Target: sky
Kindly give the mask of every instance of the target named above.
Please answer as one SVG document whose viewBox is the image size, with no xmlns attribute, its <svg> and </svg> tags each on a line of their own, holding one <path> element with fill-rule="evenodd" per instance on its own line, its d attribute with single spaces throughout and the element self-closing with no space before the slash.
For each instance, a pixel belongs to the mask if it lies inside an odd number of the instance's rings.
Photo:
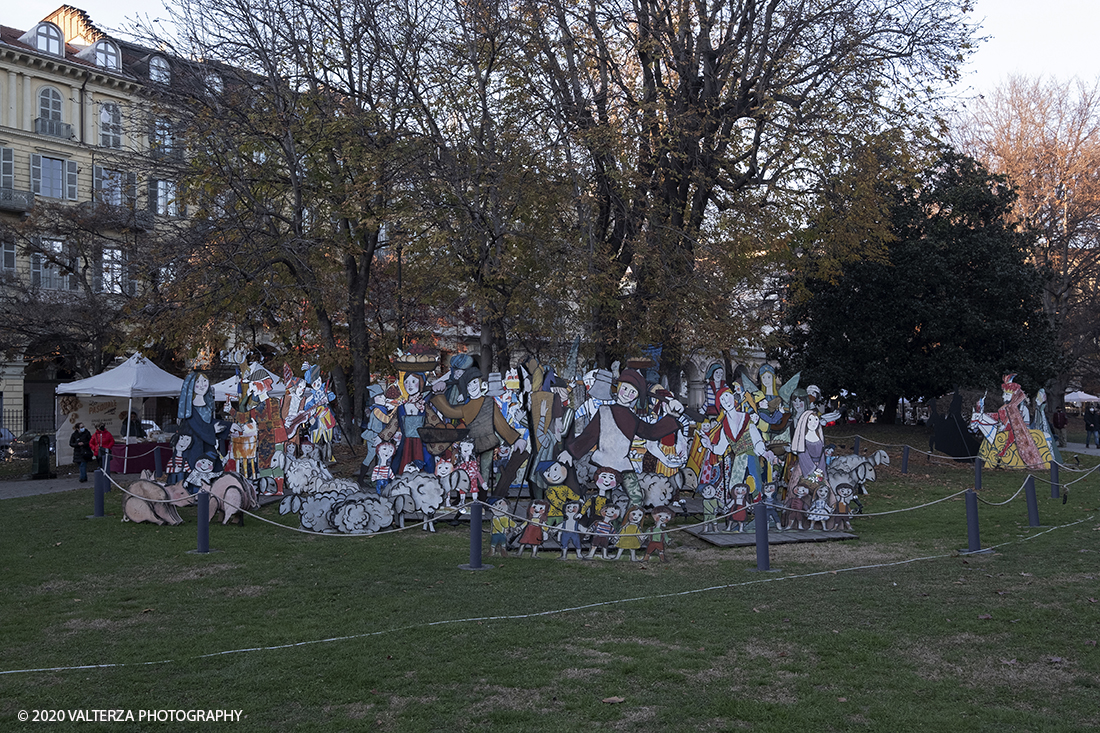
<svg viewBox="0 0 1100 733">
<path fill-rule="evenodd" d="M 1094 51 L 1095 36 L 1100 29 L 1100 2 L 1091 0 L 976 0 L 972 19 L 982 25 L 979 35 L 990 37 L 966 66 L 964 82 L 957 91 L 961 93 L 985 93 L 1013 72 L 1030 76 L 1053 75 L 1063 80 L 1076 76 L 1090 82 L 1100 77 L 1100 55 Z M 69 0 L 69 3 L 86 11 L 94 23 L 109 33 L 125 26 L 127 19 L 147 15 L 152 19 L 164 15 L 161 0 Z M 46 2 L 11 2 L 0 14 L 0 24 L 22 29 L 29 28 L 62 4 L 61 0 Z"/>
</svg>

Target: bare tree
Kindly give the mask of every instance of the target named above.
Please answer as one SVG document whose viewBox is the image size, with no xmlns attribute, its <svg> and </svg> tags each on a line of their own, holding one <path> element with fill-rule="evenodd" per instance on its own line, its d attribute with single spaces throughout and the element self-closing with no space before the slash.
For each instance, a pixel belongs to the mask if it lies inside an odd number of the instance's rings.
<svg viewBox="0 0 1100 733">
<path fill-rule="evenodd" d="M 1100 81 L 1092 83 L 1012 76 L 990 93 L 978 99 L 952 129 L 956 144 L 996 173 L 1004 174 L 1019 194 L 1013 211 L 1019 227 L 1034 229 L 1038 234 L 1033 254 L 1035 262 L 1048 270 L 1049 277 L 1044 293 L 1044 310 L 1052 325 L 1062 352 L 1059 372 L 1052 385 L 1053 404 L 1060 404 L 1067 387 L 1074 379 L 1100 379 L 1100 321 L 1096 320 L 1097 284 L 1100 273 Z"/>
</svg>

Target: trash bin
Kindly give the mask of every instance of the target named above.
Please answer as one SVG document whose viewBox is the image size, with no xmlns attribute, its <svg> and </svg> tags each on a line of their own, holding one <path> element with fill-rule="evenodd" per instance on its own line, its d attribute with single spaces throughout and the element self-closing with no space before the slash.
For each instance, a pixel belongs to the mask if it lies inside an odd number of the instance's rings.
<svg viewBox="0 0 1100 733">
<path fill-rule="evenodd" d="M 50 440 L 49 436 L 43 435 L 34 440 L 32 452 L 32 479 L 45 479 L 53 477 L 51 473 L 50 460 Z"/>
</svg>

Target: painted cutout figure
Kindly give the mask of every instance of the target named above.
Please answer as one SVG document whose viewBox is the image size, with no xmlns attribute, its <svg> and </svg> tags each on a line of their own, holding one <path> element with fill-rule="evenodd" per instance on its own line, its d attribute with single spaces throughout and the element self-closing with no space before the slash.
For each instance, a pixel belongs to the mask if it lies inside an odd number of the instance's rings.
<svg viewBox="0 0 1100 733">
<path fill-rule="evenodd" d="M 669 534 L 667 530 L 667 526 L 674 516 L 673 510 L 665 505 L 654 509 L 651 515 L 655 525 L 650 534 L 643 561 L 647 561 L 651 555 L 656 554 L 662 562 L 666 561 L 665 551 L 669 540 Z"/>
<path fill-rule="evenodd" d="M 600 511 L 600 519 L 590 526 L 591 540 L 589 559 L 593 558 L 597 550 L 600 550 L 602 559 L 608 559 L 608 551 L 619 515 L 619 509 L 615 504 L 606 503 Z"/>
<path fill-rule="evenodd" d="M 632 506 L 627 509 L 623 525 L 618 534 L 616 560 L 620 558 L 625 550 L 630 552 L 631 561 L 637 561 L 637 552 L 641 547 L 641 527 L 645 515 L 643 509 L 638 506 Z"/>
<path fill-rule="evenodd" d="M 499 553 L 501 557 L 507 557 L 507 543 L 518 526 L 511 514 L 510 506 L 507 500 L 501 499 L 493 502 L 491 506 L 492 515 L 491 528 L 490 557 Z"/>
<path fill-rule="evenodd" d="M 536 499 L 528 506 L 527 521 L 523 524 L 521 533 L 518 540 L 519 548 L 518 555 L 522 555 L 523 550 L 526 546 L 531 548 L 532 557 L 536 557 L 538 550 L 547 538 L 547 532 L 544 526 L 546 521 L 549 504 L 543 499 Z"/>
<path fill-rule="evenodd" d="M 581 503 L 575 500 L 567 501 L 564 507 L 564 518 L 559 528 L 558 538 L 562 551 L 561 559 L 566 559 L 570 548 L 574 549 L 579 560 L 586 559 L 582 553 L 581 544 L 581 535 L 586 533 L 586 527 L 580 523 Z"/>
</svg>

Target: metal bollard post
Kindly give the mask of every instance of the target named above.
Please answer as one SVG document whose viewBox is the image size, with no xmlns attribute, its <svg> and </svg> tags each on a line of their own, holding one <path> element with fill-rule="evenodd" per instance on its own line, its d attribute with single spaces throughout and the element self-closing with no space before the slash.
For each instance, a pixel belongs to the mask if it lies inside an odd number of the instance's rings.
<svg viewBox="0 0 1100 733">
<path fill-rule="evenodd" d="M 162 457 L 159 445 L 153 448 L 153 452 L 155 472 L 154 474 L 157 478 L 163 475 L 162 466 Z"/>
<path fill-rule="evenodd" d="M 960 550 L 960 554 L 972 554 L 990 552 L 990 550 L 982 550 L 980 542 L 978 520 L 977 493 L 972 490 L 968 490 L 965 495 L 967 522 L 968 546 L 968 550 Z"/>
<path fill-rule="evenodd" d="M 860 436 L 854 436 L 853 447 L 853 454 L 860 455 Z"/>
<path fill-rule="evenodd" d="M 1060 498 L 1060 490 L 1059 467 L 1056 462 L 1052 461 L 1050 470 L 1051 490 L 1051 498 Z"/>
<path fill-rule="evenodd" d="M 110 449 L 101 449 L 101 455 L 105 456 L 102 469 L 106 475 L 110 475 L 111 471 L 110 467 L 111 461 L 111 454 Z"/>
<path fill-rule="evenodd" d="M 94 500 L 94 514 L 87 517 L 90 518 L 102 518 L 105 516 L 104 509 L 104 503 L 106 486 L 109 481 L 100 469 L 95 469 L 93 476 Z"/>
<path fill-rule="evenodd" d="M 907 444 L 903 448 L 902 458 L 901 473 L 906 475 L 908 472 L 908 467 L 910 448 Z"/>
<path fill-rule="evenodd" d="M 482 570 L 493 569 L 492 565 L 482 563 L 483 506 L 480 500 L 476 500 L 471 504 L 470 523 L 470 562 L 466 565 L 460 565 L 460 569 L 473 570 Z"/>
<path fill-rule="evenodd" d="M 205 490 L 200 490 L 197 495 L 197 523 L 198 527 L 197 534 L 197 549 L 194 551 L 198 554 L 206 554 L 210 552 L 209 541 L 209 508 L 210 494 Z"/>
<path fill-rule="evenodd" d="M 981 490 L 982 486 L 982 469 L 983 459 L 980 457 L 975 457 L 975 463 L 974 490 L 977 491 Z"/>
<path fill-rule="evenodd" d="M 763 500 L 757 504 L 754 513 L 757 566 L 756 572 L 770 572 L 770 549 L 768 523 L 768 510 L 769 506 L 767 500 Z"/>
<path fill-rule="evenodd" d="M 1025 491 L 1029 523 L 1029 527 L 1037 527 L 1041 526 L 1039 518 L 1034 480 L 1033 476 L 1029 475 L 1026 480 L 1025 485 Z"/>
</svg>

